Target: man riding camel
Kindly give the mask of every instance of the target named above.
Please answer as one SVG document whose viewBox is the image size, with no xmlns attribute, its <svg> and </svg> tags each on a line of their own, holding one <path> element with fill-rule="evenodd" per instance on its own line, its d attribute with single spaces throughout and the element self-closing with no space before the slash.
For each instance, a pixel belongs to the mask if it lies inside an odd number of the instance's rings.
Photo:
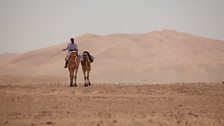
<svg viewBox="0 0 224 126">
<path fill-rule="evenodd" d="M 70 52 L 74 51 L 77 52 L 78 60 L 79 58 L 78 51 L 78 47 L 76 43 L 74 42 L 74 38 L 69 39 L 71 40 L 71 44 L 70 42 L 67 46 L 67 48 L 61 50 L 64 51 L 68 50 L 68 52 L 66 56 L 65 61 L 66 61 L 65 64 L 64 68 L 67 68 L 69 57 L 70 59 Z"/>
</svg>

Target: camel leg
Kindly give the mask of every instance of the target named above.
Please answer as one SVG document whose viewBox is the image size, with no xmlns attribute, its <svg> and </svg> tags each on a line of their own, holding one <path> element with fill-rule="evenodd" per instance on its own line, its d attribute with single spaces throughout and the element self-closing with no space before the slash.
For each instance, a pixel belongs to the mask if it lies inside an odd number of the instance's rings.
<svg viewBox="0 0 224 126">
<path fill-rule="evenodd" d="M 75 86 L 77 86 L 76 79 L 77 81 L 77 74 L 79 66 L 79 61 L 77 61 L 78 65 L 77 63 L 77 68 L 75 70 Z"/>
<path fill-rule="evenodd" d="M 73 83 L 74 73 L 73 74 L 72 70 L 70 70 L 70 87 L 73 87 Z"/>
<path fill-rule="evenodd" d="M 87 73 L 88 85 L 91 86 L 90 80 L 89 77 L 90 71 L 88 69 Z"/>
<path fill-rule="evenodd" d="M 77 79 L 77 75 L 78 67 L 75 72 L 75 87 L 77 86 L 76 79 Z"/>
<path fill-rule="evenodd" d="M 76 78 L 77 80 L 77 75 L 75 75 L 75 87 L 77 87 Z"/>
<path fill-rule="evenodd" d="M 70 79 L 70 87 L 73 87 L 73 76 L 71 74 Z"/>
<path fill-rule="evenodd" d="M 84 75 L 84 79 L 85 81 L 84 85 L 85 87 L 89 85 L 87 83 L 86 70 L 83 71 Z"/>
</svg>

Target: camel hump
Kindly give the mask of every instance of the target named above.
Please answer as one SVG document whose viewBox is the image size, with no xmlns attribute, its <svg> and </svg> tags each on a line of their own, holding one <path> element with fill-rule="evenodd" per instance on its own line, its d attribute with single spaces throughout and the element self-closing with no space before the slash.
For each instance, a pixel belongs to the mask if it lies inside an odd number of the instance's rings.
<svg viewBox="0 0 224 126">
<path fill-rule="evenodd" d="M 91 55 L 90 54 L 88 51 L 84 51 L 83 54 L 86 53 L 87 54 L 89 58 L 91 63 L 94 61 L 94 57 Z"/>
</svg>

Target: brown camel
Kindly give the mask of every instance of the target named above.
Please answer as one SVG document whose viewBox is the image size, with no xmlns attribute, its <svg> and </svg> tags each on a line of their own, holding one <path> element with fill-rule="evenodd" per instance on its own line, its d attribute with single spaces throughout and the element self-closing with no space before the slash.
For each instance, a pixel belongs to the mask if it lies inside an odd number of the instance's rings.
<svg viewBox="0 0 224 126">
<path fill-rule="evenodd" d="M 70 85 L 71 87 L 76 86 L 77 86 L 76 81 L 77 77 L 77 73 L 79 66 L 80 61 L 79 60 L 77 54 L 77 52 L 70 52 L 70 57 L 68 61 L 68 69 L 70 73 Z M 75 85 L 73 85 L 73 79 L 75 79 Z"/>
<path fill-rule="evenodd" d="M 86 52 L 83 52 L 83 61 L 81 63 L 84 76 L 85 83 L 84 86 L 91 86 L 91 85 L 90 81 L 89 76 L 91 69 L 90 58 L 90 54 L 89 56 L 88 52 L 84 51 Z"/>
</svg>

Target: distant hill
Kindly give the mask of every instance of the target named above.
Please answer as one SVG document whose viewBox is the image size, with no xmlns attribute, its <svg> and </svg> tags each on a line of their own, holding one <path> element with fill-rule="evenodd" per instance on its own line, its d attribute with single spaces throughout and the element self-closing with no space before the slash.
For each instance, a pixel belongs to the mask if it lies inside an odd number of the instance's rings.
<svg viewBox="0 0 224 126">
<path fill-rule="evenodd" d="M 170 30 L 164 30 L 141 34 L 112 34 L 103 36 L 91 34 L 85 34 L 74 39 L 78 44 L 80 52 L 87 50 L 93 54 L 95 58 L 92 68 L 91 75 L 92 82 L 131 82 L 140 83 L 144 82 L 151 83 L 162 83 L 185 82 L 215 82 L 224 80 L 224 42 L 219 40 L 210 39 Z M 63 68 L 64 62 L 65 52 L 59 54 L 53 57 L 50 57 L 58 51 L 66 47 L 67 43 L 63 43 L 63 44 L 19 54 L 4 54 L 0 55 L 0 59 L 2 63 L 0 63 L 0 79 L 6 76 L 8 77 L 12 76 L 34 77 L 38 80 L 38 77 L 46 77 L 45 80 L 56 80 L 59 78 L 62 80 L 68 80 L 68 70 Z M 80 66 L 78 78 L 80 82 L 84 81 Z"/>
</svg>

